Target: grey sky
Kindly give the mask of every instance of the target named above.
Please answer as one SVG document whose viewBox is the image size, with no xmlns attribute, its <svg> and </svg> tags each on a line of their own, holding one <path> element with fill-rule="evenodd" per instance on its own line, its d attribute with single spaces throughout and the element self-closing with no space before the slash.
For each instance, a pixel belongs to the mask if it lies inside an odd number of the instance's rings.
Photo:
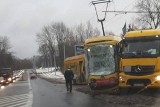
<svg viewBox="0 0 160 107">
<path fill-rule="evenodd" d="M 40 32 L 43 26 L 49 24 L 53 22 L 62 21 L 68 26 L 70 27 L 76 25 L 80 23 L 84 23 L 85 24 L 89 19 L 93 25 L 94 23 L 94 27 L 98 27 L 101 31 L 101 25 L 97 21 L 97 19 L 95 15 L 94 7 L 89 4 L 92 0 L 0 0 L 0 35 L 5 36 L 3 35 L 8 36 L 9 39 L 11 43 L 12 48 L 11 51 L 13 51 L 17 57 L 22 58 L 29 58 L 33 56 L 33 55 L 37 55 L 38 46 L 36 40 L 36 33 Z M 121 34 L 121 29 L 124 25 L 125 21 L 128 23 L 132 20 L 133 14 L 121 15 L 116 15 L 112 13 L 108 14 L 106 20 L 104 24 L 106 30 L 112 31 L 117 34 Z M 136 0 L 113 0 L 115 1 L 111 3 L 109 7 L 110 10 L 115 10 L 113 9 L 120 10 L 132 10 Z M 104 9 L 102 8 L 98 9 L 98 10 L 102 11 Z"/>
</svg>

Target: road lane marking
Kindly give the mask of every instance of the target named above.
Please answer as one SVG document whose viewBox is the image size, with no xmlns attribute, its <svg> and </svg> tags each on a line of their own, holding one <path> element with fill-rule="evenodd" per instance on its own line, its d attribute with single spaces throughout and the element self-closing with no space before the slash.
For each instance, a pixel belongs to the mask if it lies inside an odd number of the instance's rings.
<svg viewBox="0 0 160 107">
<path fill-rule="evenodd" d="M 18 100 L 22 100 L 28 98 L 28 95 L 27 94 L 23 94 L 21 95 L 14 95 L 14 97 L 12 96 L 0 97 L 0 104 L 4 102 L 8 102 Z M 8 101 L 8 99 L 9 99 L 9 100 Z"/>
<path fill-rule="evenodd" d="M 22 106 L 26 104 L 23 102 L 21 103 L 15 104 L 8 107 L 23 107 L 25 106 Z M 4 105 L 4 107 L 5 107 L 5 106 Z"/>
<path fill-rule="evenodd" d="M 30 75 L 28 71 L 28 83 L 30 91 L 29 92 L 29 99 L 26 105 L 24 106 L 27 107 L 32 107 L 33 101 L 33 95 L 31 83 L 30 79 Z"/>
<path fill-rule="evenodd" d="M 33 97 L 32 93 L 30 93 L 26 94 L 14 95 L 10 96 L 0 97 L 0 107 L 21 107 L 19 106 L 28 107 L 32 107 L 32 103 L 31 103 L 33 99 Z"/>
<path fill-rule="evenodd" d="M 32 107 L 33 99 L 33 94 L 31 90 L 29 93 L 29 98 L 26 105 L 23 107 Z"/>
</svg>

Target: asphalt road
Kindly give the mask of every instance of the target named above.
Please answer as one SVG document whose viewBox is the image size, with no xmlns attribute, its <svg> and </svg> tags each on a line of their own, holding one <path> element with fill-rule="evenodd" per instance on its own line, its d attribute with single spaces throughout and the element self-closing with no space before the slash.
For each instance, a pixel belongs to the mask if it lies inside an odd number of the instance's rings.
<svg viewBox="0 0 160 107">
<path fill-rule="evenodd" d="M 0 89 L 0 107 L 118 107 L 129 107 L 127 106 L 136 107 L 160 107 L 160 96 L 159 92 L 152 95 L 152 93 L 146 92 L 136 95 L 128 95 L 118 96 L 106 95 L 99 97 L 100 96 L 94 97 L 89 96 L 91 95 L 86 94 L 73 90 L 73 92 L 71 93 L 67 92 L 65 86 L 65 84 L 57 84 L 51 83 L 43 79 L 38 78 L 34 80 L 30 80 L 29 77 L 28 72 L 25 72 L 23 76 L 24 76 L 24 80 L 20 80 L 6 86 L 5 87 L 4 89 Z M 150 105 L 145 105 L 148 104 Z"/>
<path fill-rule="evenodd" d="M 1 88 L 0 91 L 0 107 L 32 107 L 32 102 L 33 98 L 29 80 L 28 77 L 28 72 L 25 72 L 23 75 L 23 80 L 16 81 L 15 83 L 12 83 L 8 85 L 4 86 L 4 88 Z"/>
<path fill-rule="evenodd" d="M 33 103 L 32 107 L 107 107 L 105 106 L 112 107 L 107 104 L 107 105 L 103 102 L 92 97 L 87 94 L 86 94 L 72 90 L 74 91 L 72 93 L 66 92 L 65 85 L 63 84 L 54 84 L 39 78 L 35 80 L 31 80 L 31 84 L 33 93 Z"/>
</svg>

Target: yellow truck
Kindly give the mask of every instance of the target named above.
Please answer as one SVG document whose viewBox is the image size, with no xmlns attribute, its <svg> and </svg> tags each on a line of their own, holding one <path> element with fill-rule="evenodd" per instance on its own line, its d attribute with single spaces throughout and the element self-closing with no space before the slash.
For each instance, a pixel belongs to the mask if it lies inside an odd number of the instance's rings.
<svg viewBox="0 0 160 107">
<path fill-rule="evenodd" d="M 160 88 L 160 30 L 158 29 L 150 29 L 152 30 L 147 30 L 131 31 L 125 34 L 123 39 L 121 43 L 120 43 L 122 47 L 121 50 L 120 70 L 119 77 L 119 86 L 120 88 L 139 87 L 156 88 Z"/>
</svg>

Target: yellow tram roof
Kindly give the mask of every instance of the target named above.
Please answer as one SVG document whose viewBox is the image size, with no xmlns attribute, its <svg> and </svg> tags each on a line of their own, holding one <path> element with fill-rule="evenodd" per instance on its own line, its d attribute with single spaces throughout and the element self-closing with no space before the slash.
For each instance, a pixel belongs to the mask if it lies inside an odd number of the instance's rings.
<svg viewBox="0 0 160 107">
<path fill-rule="evenodd" d="M 135 31 L 131 31 L 127 33 L 126 33 L 124 37 L 127 38 L 134 37 L 138 37 L 151 36 L 160 35 L 160 29 L 151 29 L 149 30 L 143 30 Z"/>
<path fill-rule="evenodd" d="M 110 42 L 110 44 L 114 44 L 113 45 L 121 40 L 121 37 L 119 36 L 98 36 L 100 37 L 96 37 L 90 38 L 86 40 L 84 45 L 86 45 L 98 43 Z"/>
<path fill-rule="evenodd" d="M 84 54 L 80 54 L 82 55 L 78 55 L 66 58 L 65 61 L 75 60 L 84 58 Z"/>
</svg>

